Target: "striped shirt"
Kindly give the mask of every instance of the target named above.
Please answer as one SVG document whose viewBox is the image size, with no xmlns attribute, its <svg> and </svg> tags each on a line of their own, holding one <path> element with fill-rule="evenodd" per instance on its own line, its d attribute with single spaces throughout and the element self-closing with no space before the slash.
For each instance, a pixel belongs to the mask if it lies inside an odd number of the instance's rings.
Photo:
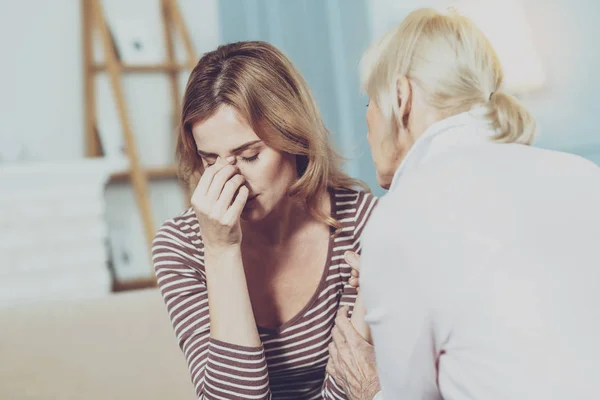
<svg viewBox="0 0 600 400">
<path fill-rule="evenodd" d="M 164 223 L 153 242 L 153 259 L 158 284 L 166 305 L 179 345 L 185 356 L 197 394 L 200 399 L 346 399 L 343 391 L 330 376 L 326 378 L 325 367 L 328 361 L 328 346 L 338 307 L 345 305 L 352 311 L 357 291 L 348 284 L 351 268 L 344 262 L 344 252 L 348 250 L 361 252 L 360 237 L 377 199 L 368 193 L 345 189 L 331 190 L 332 200 L 332 216 L 343 224 L 339 235 L 330 238 L 328 259 L 318 288 L 310 301 L 296 316 L 276 329 L 258 328 L 262 345 L 258 347 L 241 346 L 216 340 L 210 337 L 209 309 L 204 262 L 204 252 L 197 219 L 192 209 Z"/>
</svg>

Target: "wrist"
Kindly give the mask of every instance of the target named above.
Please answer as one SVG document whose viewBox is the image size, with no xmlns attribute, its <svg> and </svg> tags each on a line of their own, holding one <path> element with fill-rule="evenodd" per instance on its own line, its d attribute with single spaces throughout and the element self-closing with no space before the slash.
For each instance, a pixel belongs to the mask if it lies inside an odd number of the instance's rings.
<svg viewBox="0 0 600 400">
<path fill-rule="evenodd" d="M 384 400 L 383 395 L 381 391 L 378 391 L 372 399 L 373 400 Z"/>
<path fill-rule="evenodd" d="M 381 390 L 378 377 L 376 378 L 367 385 L 365 389 L 365 394 L 364 398 L 367 399 L 374 400 L 379 399 L 383 396 L 380 395 Z"/>
<path fill-rule="evenodd" d="M 215 264 L 229 264 L 230 261 L 234 260 L 241 259 L 241 247 L 239 244 L 225 245 L 210 245 L 204 244 L 204 250 L 205 264 L 209 266 Z M 207 259 L 211 262 L 206 262 Z"/>
</svg>

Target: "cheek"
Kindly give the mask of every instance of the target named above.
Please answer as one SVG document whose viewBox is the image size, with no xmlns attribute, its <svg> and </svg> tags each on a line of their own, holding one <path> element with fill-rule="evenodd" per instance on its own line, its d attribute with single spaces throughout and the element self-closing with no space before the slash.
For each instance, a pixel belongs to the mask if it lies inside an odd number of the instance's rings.
<svg viewBox="0 0 600 400">
<path fill-rule="evenodd" d="M 383 151 L 385 147 L 382 141 L 382 135 L 376 131 L 370 130 L 367 136 L 367 140 L 370 148 L 373 159 L 376 165 L 377 164 L 382 161 L 381 158 L 383 155 Z"/>
<path fill-rule="evenodd" d="M 291 161 L 284 157 L 274 152 L 268 152 L 271 154 L 264 154 L 257 162 L 248 164 L 244 163 L 238 164 L 242 173 L 246 179 L 251 188 L 258 191 L 262 191 L 281 186 L 289 185 L 289 181 L 295 179 L 295 167 Z"/>
</svg>

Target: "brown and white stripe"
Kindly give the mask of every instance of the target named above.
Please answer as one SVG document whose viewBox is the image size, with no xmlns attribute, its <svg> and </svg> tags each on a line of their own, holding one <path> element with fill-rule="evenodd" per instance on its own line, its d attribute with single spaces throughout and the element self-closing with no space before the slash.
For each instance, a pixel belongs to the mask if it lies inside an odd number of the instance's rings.
<svg viewBox="0 0 600 400">
<path fill-rule="evenodd" d="M 166 305 L 179 345 L 185 356 L 199 399 L 346 399 L 344 393 L 325 372 L 332 329 L 338 307 L 348 305 L 351 313 L 356 297 L 356 290 L 347 284 L 351 268 L 345 263 L 343 255 L 346 250 L 360 251 L 360 237 L 377 199 L 368 193 L 345 189 L 332 190 L 334 208 L 331 214 L 342 223 L 341 233 L 330 239 L 329 255 L 319 287 L 306 307 L 290 321 L 272 331 L 258 327 L 262 346 L 258 347 L 246 347 L 210 339 L 209 307 L 204 268 L 204 251 L 194 211 L 190 209 L 183 214 L 164 223 L 153 243 L 153 258 L 158 284 Z"/>
</svg>

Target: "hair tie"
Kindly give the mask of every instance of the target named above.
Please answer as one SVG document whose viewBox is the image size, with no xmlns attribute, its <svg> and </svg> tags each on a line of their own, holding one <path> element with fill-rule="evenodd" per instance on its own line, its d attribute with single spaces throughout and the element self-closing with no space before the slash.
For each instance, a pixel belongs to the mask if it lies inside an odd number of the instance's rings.
<svg viewBox="0 0 600 400">
<path fill-rule="evenodd" d="M 492 91 L 489 96 L 488 100 L 491 100 L 493 95 L 495 94 L 495 91 Z"/>
</svg>

